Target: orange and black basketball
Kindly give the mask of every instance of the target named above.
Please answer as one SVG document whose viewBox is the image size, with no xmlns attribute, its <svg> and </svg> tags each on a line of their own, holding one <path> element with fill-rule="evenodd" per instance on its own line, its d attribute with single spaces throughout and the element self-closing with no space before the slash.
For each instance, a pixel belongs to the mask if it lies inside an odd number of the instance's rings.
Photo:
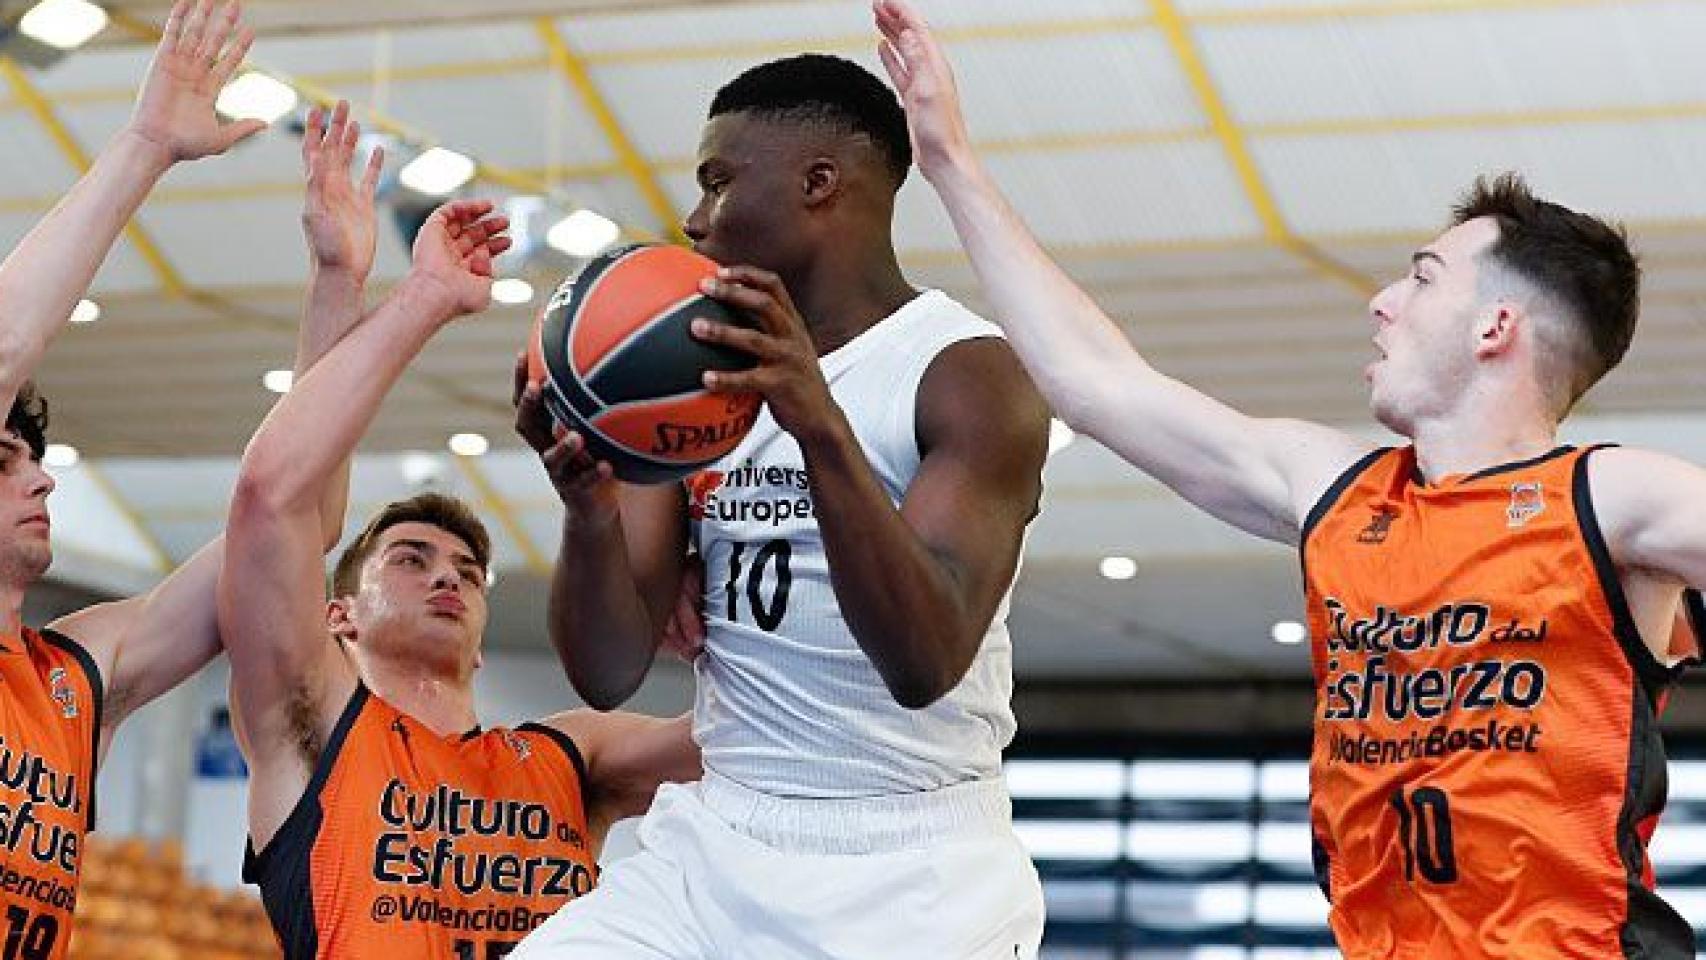
<svg viewBox="0 0 1706 960">
<path fill-rule="evenodd" d="M 598 256 L 556 292 L 538 319 L 528 350 L 530 379 L 544 384 L 544 403 L 561 426 L 581 433 L 593 457 L 610 462 L 618 478 L 629 482 L 654 483 L 678 480 L 709 465 L 736 448 L 755 421 L 762 398 L 755 394 L 713 395 L 702 387 L 706 370 L 742 370 L 755 365 L 749 354 L 694 339 L 688 327 L 700 317 L 732 324 L 746 324 L 744 318 L 699 291 L 699 283 L 716 272 L 715 262 L 681 247 L 636 244 Z"/>
</svg>

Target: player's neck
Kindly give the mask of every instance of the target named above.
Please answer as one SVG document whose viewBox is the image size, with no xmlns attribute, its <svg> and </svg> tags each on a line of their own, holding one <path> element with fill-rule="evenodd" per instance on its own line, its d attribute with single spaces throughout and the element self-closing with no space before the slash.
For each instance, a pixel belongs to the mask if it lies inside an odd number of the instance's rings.
<svg viewBox="0 0 1706 960">
<path fill-rule="evenodd" d="M 472 684 L 468 681 L 443 677 L 423 672 L 418 665 L 396 664 L 377 658 L 367 658 L 361 664 L 362 681 L 375 695 L 422 724 L 440 736 L 463 734 L 479 725 L 474 707 Z"/>
<path fill-rule="evenodd" d="M 25 588 L 8 585 L 0 585 L 0 643 L 7 639 L 21 636 L 23 628 L 21 609 L 23 604 Z"/>
<path fill-rule="evenodd" d="M 790 293 L 820 355 L 826 355 L 845 345 L 898 310 L 917 295 L 918 291 L 907 282 L 891 246 L 884 245 L 872 250 L 839 250 L 812 266 L 806 275 L 789 281 Z"/>
<path fill-rule="evenodd" d="M 1503 409 L 1468 404 L 1445 417 L 1419 422 L 1412 432 L 1418 470 L 1430 484 L 1442 478 L 1471 474 L 1493 467 L 1541 456 L 1557 446 L 1557 423 L 1549 414 L 1509 397 Z"/>
</svg>

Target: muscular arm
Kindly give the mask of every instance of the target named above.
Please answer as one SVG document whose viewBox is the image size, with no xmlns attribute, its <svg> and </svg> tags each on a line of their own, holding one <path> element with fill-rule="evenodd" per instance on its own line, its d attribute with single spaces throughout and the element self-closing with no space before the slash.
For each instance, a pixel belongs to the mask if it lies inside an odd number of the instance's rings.
<svg viewBox="0 0 1706 960">
<path fill-rule="evenodd" d="M 224 541 L 217 538 L 145 595 L 89 608 L 53 624 L 55 628 L 80 640 L 101 668 L 107 692 L 102 751 L 119 723 L 131 713 L 194 674 L 221 650 L 215 607 L 215 588 L 224 554 Z M 299 331 L 294 373 L 298 379 L 358 321 L 365 279 L 372 263 L 371 184 L 377 177 L 377 165 L 370 165 L 365 213 L 345 174 L 357 129 L 348 122 L 347 107 L 341 107 L 332 120 L 333 137 L 322 142 L 320 116 L 316 111 L 303 145 L 305 160 L 325 154 L 336 177 L 311 178 L 307 216 L 313 270 L 307 306 Z M 347 494 L 348 458 L 335 469 L 322 494 L 317 515 L 322 553 L 335 545 L 341 534 Z"/>
<path fill-rule="evenodd" d="M 601 516 L 589 511 L 566 509 L 558 558 L 553 572 L 548 615 L 548 633 L 573 687 L 592 707 L 609 711 L 632 695 L 651 668 L 681 578 L 686 548 L 685 498 L 679 484 L 643 487 L 623 484 L 617 492 L 619 511 Z"/>
<path fill-rule="evenodd" d="M 949 346 L 932 364 L 919 389 L 916 426 L 923 459 L 898 511 L 891 503 L 844 418 L 838 415 L 825 431 L 800 436 L 834 591 L 851 631 L 900 705 L 915 709 L 928 706 L 956 686 L 970 665 L 1016 569 L 1024 527 L 1037 510 L 1047 443 L 1048 413 L 1005 342 L 986 338 Z"/>
<path fill-rule="evenodd" d="M 252 41 L 252 32 L 239 28 L 235 6 L 228 6 L 220 13 L 198 15 L 189 0 L 181 0 L 172 9 L 164 35 L 142 87 L 134 116 L 66 195 L 33 229 L 0 265 L 0 409 L 10 409 L 19 390 L 33 374 L 53 337 L 64 327 L 114 243 L 150 191 L 175 162 L 219 154 L 265 126 L 256 120 L 221 126 L 213 111 L 213 98 L 243 60 Z"/>
<path fill-rule="evenodd" d="M 1593 452 L 1587 464 L 1595 515 L 1646 641 L 1662 663 L 1672 659 L 1670 622 L 1654 623 L 1640 606 L 1640 599 L 1652 591 L 1637 589 L 1647 580 L 1700 589 L 1706 588 L 1706 469 L 1665 454 L 1630 448 L 1609 448 Z M 1668 596 L 1675 598 L 1674 586 Z M 1661 611 L 1668 617 L 1670 608 Z"/>
<path fill-rule="evenodd" d="M 548 634 L 574 690 L 590 705 L 599 710 L 612 710 L 635 692 L 650 669 L 679 590 L 685 565 L 687 528 L 685 495 L 679 485 L 636 486 L 615 482 L 608 464 L 593 463 L 577 433 L 557 438 L 538 385 L 527 384 L 525 360 L 518 357 L 515 373 L 516 432 L 538 453 L 565 509 L 557 561 L 553 570 L 548 613 Z"/>
<path fill-rule="evenodd" d="M 1304 515 L 1332 481 L 1370 448 L 1359 440 L 1316 424 L 1251 418 L 1152 368 L 1098 306 L 1045 254 L 970 149 L 949 66 L 921 18 L 899 0 L 880 0 L 877 21 L 884 34 L 883 58 L 905 101 L 922 172 L 941 198 L 1001 325 L 1050 406 L 1076 430 L 1093 437 L 1200 508 L 1256 536 L 1295 544 Z"/>
<path fill-rule="evenodd" d="M 703 776 L 699 751 L 691 736 L 691 714 L 664 719 L 634 713 L 575 710 L 555 716 L 545 722 L 573 739 L 587 766 L 588 783 L 584 784 L 589 828 L 599 842 L 614 821 L 645 813 L 658 787 L 665 782 L 691 782 Z"/>
<path fill-rule="evenodd" d="M 416 267 L 383 304 L 346 336 L 274 407 L 245 452 L 227 526 L 225 563 L 218 584 L 218 621 L 231 661 L 235 717 L 256 772 L 251 797 L 251 831 L 257 843 L 265 845 L 296 801 L 339 710 L 355 685 L 354 673 L 326 634 L 319 512 L 326 489 L 369 425 L 387 391 L 433 333 L 453 316 L 483 308 L 489 287 L 490 257 L 501 251 L 501 223 L 475 223 L 490 210 L 490 204 L 454 204 L 432 215 L 416 243 Z"/>
</svg>

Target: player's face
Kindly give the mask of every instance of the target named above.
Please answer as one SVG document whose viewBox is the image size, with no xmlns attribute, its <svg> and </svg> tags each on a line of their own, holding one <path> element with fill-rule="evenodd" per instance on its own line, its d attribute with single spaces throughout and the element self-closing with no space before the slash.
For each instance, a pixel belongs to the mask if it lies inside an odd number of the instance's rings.
<svg viewBox="0 0 1706 960">
<path fill-rule="evenodd" d="M 806 239 L 803 232 L 803 173 L 799 171 L 798 143 L 787 126 L 734 112 L 713 118 L 704 129 L 699 149 L 696 175 L 702 196 L 683 226 L 696 251 L 723 265 L 751 265 L 786 275 L 801 255 Z"/>
<path fill-rule="evenodd" d="M 1497 241 L 1497 225 L 1491 220 L 1479 219 L 1451 228 L 1412 256 L 1409 274 L 1380 291 L 1370 302 L 1375 358 L 1363 371 L 1371 391 L 1371 406 L 1378 421 L 1399 434 L 1412 435 L 1416 421 L 1445 412 L 1460 397 L 1475 366 L 1474 320 L 1483 300 L 1479 292 L 1479 254 Z"/>
<path fill-rule="evenodd" d="M 400 656 L 457 676 L 470 676 L 478 661 L 480 644 L 488 614 L 485 573 L 462 538 L 432 524 L 405 521 L 386 529 L 362 568 L 361 587 L 350 607 L 350 619 L 357 627 L 358 643 L 385 646 Z"/>
<path fill-rule="evenodd" d="M 28 585 L 41 577 L 51 564 L 50 523 L 46 499 L 56 485 L 21 438 L 13 431 L 0 432 L 0 580 L 11 585 Z"/>
</svg>

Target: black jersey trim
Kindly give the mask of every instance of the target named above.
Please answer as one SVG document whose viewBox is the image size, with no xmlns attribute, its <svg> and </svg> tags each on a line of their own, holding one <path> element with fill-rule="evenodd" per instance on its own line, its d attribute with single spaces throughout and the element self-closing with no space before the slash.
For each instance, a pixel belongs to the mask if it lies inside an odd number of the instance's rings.
<svg viewBox="0 0 1706 960">
<path fill-rule="evenodd" d="M 1507 473 L 1533 467 L 1573 452 L 1577 448 L 1567 444 L 1558 446 L 1543 454 L 1522 460 L 1498 464 L 1467 475 L 1457 482 L 1462 483 L 1472 482 Z M 1418 466 L 1413 472 L 1412 478 L 1419 486 L 1429 486 L 1421 474 Z"/>
<path fill-rule="evenodd" d="M 1689 588 L 1683 592 L 1682 605 L 1687 623 L 1695 639 L 1695 649 L 1693 653 L 1685 657 L 1675 667 L 1682 668 L 1698 666 L 1706 659 L 1706 598 L 1699 589 Z"/>
<path fill-rule="evenodd" d="M 94 699 L 94 712 L 91 735 L 86 830 L 95 830 L 97 794 L 96 783 L 99 764 L 100 742 L 104 726 L 105 688 L 98 664 L 83 646 L 74 639 L 51 629 L 43 629 L 37 633 L 47 643 L 71 655 L 84 671 Z"/>
<path fill-rule="evenodd" d="M 1641 690 L 1632 688 L 1630 696 L 1631 716 L 1625 793 L 1617 821 L 1617 848 L 1625 871 L 1626 913 L 1619 931 L 1620 955 L 1627 960 L 1688 960 L 1696 956 L 1695 934 L 1690 924 L 1645 884 L 1647 852 L 1640 835 L 1640 824 L 1663 811 L 1667 789 L 1667 757 L 1656 723 L 1655 704 Z"/>
<path fill-rule="evenodd" d="M 584 804 L 587 792 L 591 790 L 591 784 L 585 759 L 573 739 L 563 731 L 538 722 L 528 722 L 516 728 L 518 732 L 528 732 L 539 733 L 546 736 L 559 746 L 568 757 L 577 774 Z"/>
<path fill-rule="evenodd" d="M 318 952 L 318 932 L 312 896 L 311 859 L 313 847 L 325 817 L 320 795 L 337 761 L 349 733 L 371 696 L 367 687 L 359 682 L 316 762 L 308 785 L 280 828 L 259 853 L 254 850 L 252 839 L 246 843 L 242 879 L 260 887 L 263 904 L 283 949 L 286 960 L 314 960 Z"/>
<path fill-rule="evenodd" d="M 1348 488 L 1380 459 L 1395 449 L 1391 447 L 1380 447 L 1366 454 L 1339 475 L 1314 504 L 1306 516 L 1300 532 L 1299 544 L 1300 555 L 1306 548 L 1310 537 L 1317 526 L 1336 505 Z"/>
<path fill-rule="evenodd" d="M 1661 663 L 1642 639 L 1629 607 L 1622 585 L 1599 524 L 1593 504 L 1588 464 L 1592 454 L 1607 445 L 1598 445 L 1587 449 L 1576 462 L 1573 472 L 1572 495 L 1579 528 L 1613 618 L 1616 639 L 1650 700 L 1655 704 L 1663 690 L 1678 678 L 1680 672 Z"/>
</svg>

